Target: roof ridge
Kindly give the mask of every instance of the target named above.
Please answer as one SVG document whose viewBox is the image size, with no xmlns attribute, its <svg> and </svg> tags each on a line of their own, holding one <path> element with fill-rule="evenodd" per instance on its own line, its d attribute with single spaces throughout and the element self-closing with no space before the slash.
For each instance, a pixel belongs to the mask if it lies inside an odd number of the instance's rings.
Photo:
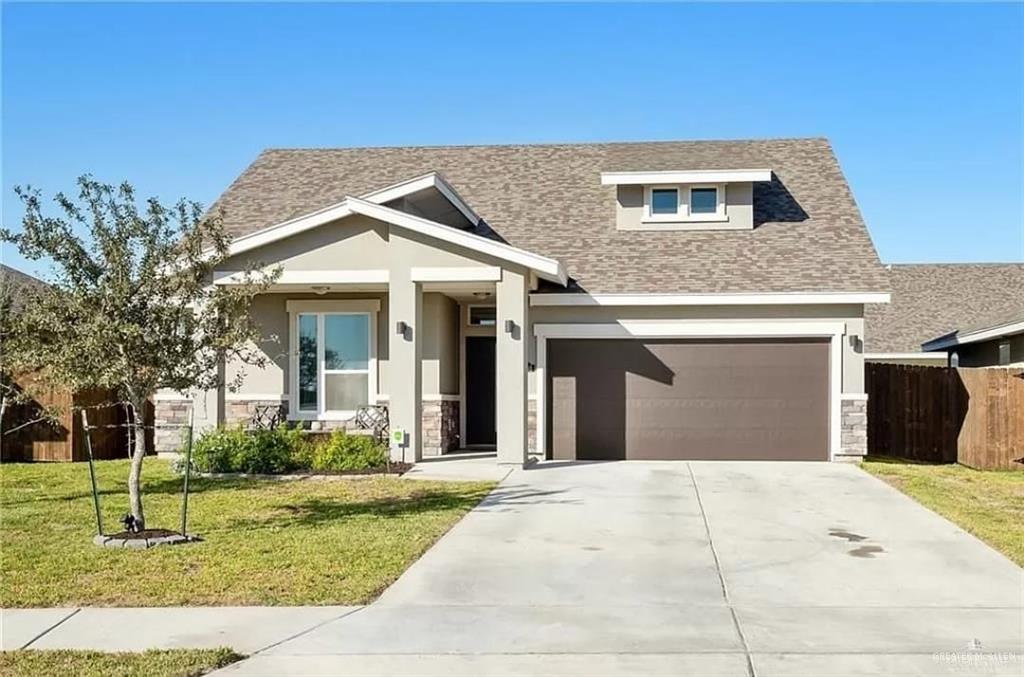
<svg viewBox="0 0 1024 677">
<path fill-rule="evenodd" d="M 582 147 L 640 145 L 644 146 L 677 144 L 752 143 L 795 142 L 824 142 L 830 144 L 830 140 L 823 136 L 809 136 L 805 137 L 758 137 L 736 138 L 642 140 L 558 142 L 499 143 L 491 144 L 432 144 L 357 146 L 282 147 L 266 147 L 259 154 L 278 152 L 327 152 L 350 151 L 414 149 L 432 150 L 447 149 L 494 148 L 573 148 Z"/>
</svg>

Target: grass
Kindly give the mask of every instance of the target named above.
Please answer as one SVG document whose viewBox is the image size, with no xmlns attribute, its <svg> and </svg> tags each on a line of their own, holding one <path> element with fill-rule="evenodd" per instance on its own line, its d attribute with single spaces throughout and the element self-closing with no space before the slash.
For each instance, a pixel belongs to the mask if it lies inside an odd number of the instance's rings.
<svg viewBox="0 0 1024 677">
<path fill-rule="evenodd" d="M 1019 565 L 1024 566 L 1024 472 L 1015 470 L 1001 471 L 984 471 L 971 469 L 960 465 L 935 465 L 895 459 L 872 457 L 862 463 L 862 468 L 900 490 L 989 544 Z"/>
<path fill-rule="evenodd" d="M 193 478 L 189 507 L 189 531 L 201 535 L 204 542 L 139 551 L 105 549 L 92 544 L 95 522 L 87 464 L 4 464 L 0 474 L 0 607 L 361 604 L 372 600 L 485 495 L 494 483 L 439 483 L 380 477 L 327 481 L 291 481 Z M 180 528 L 181 479 L 170 471 L 167 462 L 150 457 L 143 470 L 144 500 L 148 528 Z M 127 461 L 97 462 L 105 532 L 121 531 L 118 520 L 127 510 Z"/>
<path fill-rule="evenodd" d="M 82 677 L 189 677 L 202 675 L 240 660 L 241 656 L 227 648 L 202 650 L 154 650 L 138 653 L 110 653 L 90 651 L 50 650 L 46 651 L 26 650 L 0 652 L 0 674 L 4 677 L 36 677 L 40 675 L 74 675 Z"/>
</svg>

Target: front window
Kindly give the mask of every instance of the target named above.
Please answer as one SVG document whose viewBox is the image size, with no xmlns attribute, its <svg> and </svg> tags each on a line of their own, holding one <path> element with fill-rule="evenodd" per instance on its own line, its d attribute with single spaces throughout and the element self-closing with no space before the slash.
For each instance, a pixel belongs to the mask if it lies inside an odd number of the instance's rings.
<svg viewBox="0 0 1024 677">
<path fill-rule="evenodd" d="M 690 210 L 691 214 L 716 214 L 718 210 L 718 192 L 717 188 L 712 187 L 710 188 L 692 188 L 690 191 Z"/>
<path fill-rule="evenodd" d="M 679 200 L 678 199 L 678 189 L 674 188 L 656 188 L 651 190 L 651 204 L 650 202 L 651 213 L 655 215 L 673 215 L 678 213 Z"/>
<path fill-rule="evenodd" d="M 300 412 L 318 414 L 324 413 L 351 412 L 370 402 L 371 333 L 369 313 L 300 313 L 297 320 L 298 350 L 298 406 Z"/>
</svg>

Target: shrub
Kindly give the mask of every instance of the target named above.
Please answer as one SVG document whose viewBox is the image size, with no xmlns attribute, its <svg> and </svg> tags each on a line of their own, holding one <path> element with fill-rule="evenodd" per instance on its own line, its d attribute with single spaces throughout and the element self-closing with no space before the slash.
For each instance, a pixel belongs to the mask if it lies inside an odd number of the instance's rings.
<svg viewBox="0 0 1024 677">
<path fill-rule="evenodd" d="M 315 471 L 357 471 L 384 466 L 388 459 L 388 450 L 385 446 L 374 441 L 371 437 L 362 435 L 350 435 L 341 430 L 334 432 L 326 442 L 314 446 L 310 445 L 312 458 L 311 469 Z"/>
<path fill-rule="evenodd" d="M 269 474 L 286 472 L 296 467 L 295 451 L 305 444 L 301 431 L 282 428 L 270 430 L 247 431 L 240 427 L 214 429 L 204 433 L 196 440 L 193 450 L 193 458 L 196 466 L 200 471 L 217 473 L 234 472 Z"/>
</svg>

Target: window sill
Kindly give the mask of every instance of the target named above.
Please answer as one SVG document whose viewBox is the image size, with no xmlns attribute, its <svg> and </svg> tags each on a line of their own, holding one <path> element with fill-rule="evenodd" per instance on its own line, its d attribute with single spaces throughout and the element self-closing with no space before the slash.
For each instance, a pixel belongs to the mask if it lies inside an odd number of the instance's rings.
<svg viewBox="0 0 1024 677">
<path fill-rule="evenodd" d="M 310 413 L 303 413 L 289 414 L 288 421 L 308 421 L 331 422 L 343 422 L 352 419 L 356 414 L 355 410 L 351 411 L 346 411 L 326 412 L 322 414 Z"/>
<path fill-rule="evenodd" d="M 708 214 L 700 214 L 702 215 L 680 216 L 676 215 L 663 217 L 658 217 L 646 216 L 640 221 L 645 224 L 669 225 L 678 224 L 724 223 L 729 221 L 728 215 Z"/>
</svg>

